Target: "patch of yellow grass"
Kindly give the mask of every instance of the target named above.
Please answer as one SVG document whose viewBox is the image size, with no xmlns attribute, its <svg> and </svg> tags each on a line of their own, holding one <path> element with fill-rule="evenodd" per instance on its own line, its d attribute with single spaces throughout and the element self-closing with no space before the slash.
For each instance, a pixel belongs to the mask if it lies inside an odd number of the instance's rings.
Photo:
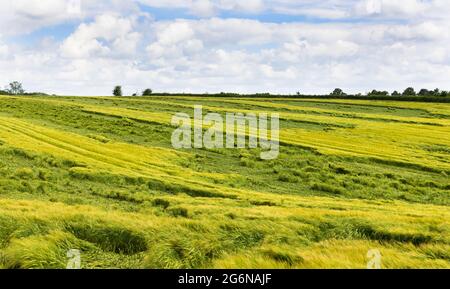
<svg viewBox="0 0 450 289">
<path fill-rule="evenodd" d="M 200 183 L 202 179 L 217 180 L 222 180 L 227 176 L 210 173 L 199 173 L 183 167 L 179 164 L 187 158 L 188 154 L 171 149 L 139 146 L 126 143 L 110 142 L 106 144 L 77 134 L 49 128 L 37 125 L 11 117 L 0 117 L 0 138 L 11 146 L 34 152 L 52 155 L 64 159 L 74 161 L 82 166 L 86 166 L 85 172 L 105 172 L 133 177 L 146 177 L 159 180 L 167 180 L 179 183 L 190 182 L 191 184 Z"/>
<path fill-rule="evenodd" d="M 266 237 L 262 243 L 246 250 L 228 251 L 202 266 L 210 268 L 366 268 L 368 250 L 377 249 L 382 253 L 382 268 L 450 268 L 449 261 L 441 258 L 449 249 L 449 225 L 450 213 L 447 207 L 427 205 L 413 205 L 400 202 L 378 203 L 356 200 L 345 200 L 317 197 L 311 198 L 291 196 L 287 198 L 271 194 L 271 199 L 278 202 L 282 197 L 288 206 L 264 208 L 235 206 L 237 201 L 226 200 L 206 203 L 195 199 L 182 196 L 174 196 L 170 198 L 171 203 L 179 203 L 196 215 L 189 220 L 157 216 L 143 212 L 135 213 L 128 213 L 117 211 L 109 211 L 89 206 L 70 206 L 59 203 L 36 201 L 0 199 L 0 215 L 6 218 L 13 218 L 17 222 L 46 223 L 54 230 L 45 236 L 34 236 L 23 239 L 13 239 L 7 248 L 0 252 L 7 260 L 15 260 L 23 266 L 33 268 L 62 266 L 59 254 L 72 246 L 83 246 L 74 237 L 62 230 L 65 223 L 77 220 L 85 220 L 90 224 L 112 225 L 117 227 L 141 232 L 151 240 L 155 231 L 182 239 L 183 235 L 176 235 L 187 228 L 202 228 L 205 239 L 216 239 L 217 228 L 231 224 L 266 232 Z M 297 232 L 309 232 L 310 226 L 303 222 L 324 222 L 332 220 L 348 219 L 368 221 L 390 233 L 429 234 L 442 241 L 415 246 L 405 243 L 392 243 L 364 240 L 348 240 L 330 239 L 315 243 L 303 242 Z M 223 215 L 228 212 L 234 213 L 237 219 L 231 222 Z M 430 226 L 441 226 L 441 233 L 432 233 Z M 341 206 L 345 211 L 332 209 Z M 153 257 L 152 245 L 148 253 Z M 279 243 L 282 239 L 290 244 Z M 168 241 L 157 239 L 158 243 Z M 195 246 L 196 240 L 189 240 Z M 209 244 L 217 247 L 221 244 Z"/>
</svg>

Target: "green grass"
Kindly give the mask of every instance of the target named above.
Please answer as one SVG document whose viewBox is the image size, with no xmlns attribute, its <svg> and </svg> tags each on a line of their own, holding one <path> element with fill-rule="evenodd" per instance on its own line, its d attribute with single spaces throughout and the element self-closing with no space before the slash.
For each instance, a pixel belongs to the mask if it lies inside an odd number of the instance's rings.
<svg viewBox="0 0 450 289">
<path fill-rule="evenodd" d="M 87 268 L 365 268 L 367 250 L 378 249 L 383 253 L 383 268 L 450 268 L 450 181 L 450 104 L 347 100 L 235 99 L 185 97 L 121 98 L 41 97 L 6 97 L 0 97 L 0 268 L 66 268 L 68 249 L 82 250 L 82 267 Z M 202 104 L 205 111 L 224 113 L 228 111 L 245 112 L 277 112 L 281 114 L 281 152 L 278 160 L 260 161 L 259 150 L 173 150 L 170 141 L 173 128 L 170 124 L 171 116 L 178 111 L 192 114 L 194 104 Z"/>
</svg>

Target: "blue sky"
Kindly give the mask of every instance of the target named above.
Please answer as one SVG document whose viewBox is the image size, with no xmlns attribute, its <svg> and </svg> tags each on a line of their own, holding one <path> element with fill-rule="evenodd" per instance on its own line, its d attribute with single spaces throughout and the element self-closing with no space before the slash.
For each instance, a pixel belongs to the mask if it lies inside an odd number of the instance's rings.
<svg viewBox="0 0 450 289">
<path fill-rule="evenodd" d="M 113 85 L 121 84 L 128 94 L 150 87 L 158 91 L 210 92 L 229 91 L 243 92 L 306 93 L 325 93 L 339 86 L 349 92 L 364 92 L 374 89 L 400 90 L 407 86 L 449 89 L 450 61 L 450 24 L 447 16 L 450 11 L 450 1 L 438 0 L 328 0 L 322 1 L 300 0 L 249 0 L 245 1 L 229 0 L 99 0 L 5 0 L 0 15 L 0 86 L 14 80 L 22 81 L 27 89 L 59 94 L 82 95 L 109 95 Z"/>
</svg>

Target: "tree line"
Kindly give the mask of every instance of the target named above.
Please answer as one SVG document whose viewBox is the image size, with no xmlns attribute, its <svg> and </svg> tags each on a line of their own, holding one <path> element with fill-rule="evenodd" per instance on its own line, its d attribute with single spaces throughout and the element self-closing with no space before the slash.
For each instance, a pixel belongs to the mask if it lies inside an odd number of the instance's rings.
<svg viewBox="0 0 450 289">
<path fill-rule="evenodd" d="M 433 90 L 429 90 L 424 88 L 417 91 L 412 87 L 408 87 L 403 92 L 393 91 L 392 93 L 385 91 L 373 90 L 365 94 L 347 94 L 343 89 L 339 88 L 334 89 L 330 94 L 322 95 L 303 94 L 299 92 L 293 95 L 285 95 L 266 93 L 244 94 L 225 92 L 211 94 L 207 93 L 200 94 L 192 93 L 155 93 L 152 89 L 148 88 L 144 90 L 140 93 L 136 92 L 132 96 L 185 96 L 206 96 L 229 97 L 286 97 L 290 98 L 295 97 L 320 97 L 325 98 L 327 97 L 336 98 L 377 99 L 407 100 L 434 101 L 440 101 L 439 99 L 445 98 L 444 102 L 450 102 L 450 91 L 447 91 L 437 88 Z M 0 90 L 0 95 L 47 95 L 46 93 L 34 92 L 25 92 L 22 83 L 13 80 L 4 90 Z M 113 88 L 112 95 L 119 97 L 123 96 L 122 86 L 118 85 Z"/>
<path fill-rule="evenodd" d="M 402 93 L 395 91 L 391 93 L 387 91 L 383 91 L 373 90 L 365 94 L 357 93 L 359 94 L 349 94 L 345 93 L 341 88 L 337 88 L 328 95 L 333 97 L 360 96 L 365 96 L 370 97 L 383 96 L 387 97 L 388 96 L 397 97 L 404 96 L 409 97 L 418 96 L 427 97 L 425 96 L 440 97 L 450 97 L 450 91 L 441 90 L 438 88 L 434 89 L 434 90 L 422 89 L 418 92 L 412 87 L 407 87 Z M 153 90 L 148 88 L 148 89 L 143 90 L 141 94 L 135 93 L 131 96 L 149 96 L 153 95 L 162 96 L 178 95 L 193 96 L 200 96 L 204 95 L 213 96 L 227 96 L 231 97 L 248 96 L 262 97 L 277 96 L 284 96 L 282 95 L 276 95 L 269 93 L 244 94 L 224 92 L 211 94 L 207 93 L 202 94 L 190 93 L 154 93 Z M 123 96 L 122 87 L 119 85 L 114 87 L 113 91 L 113 95 L 118 97 Z M 304 94 L 297 92 L 295 96 L 306 96 L 304 97 L 313 96 L 327 96 L 325 95 L 316 95 Z"/>
<path fill-rule="evenodd" d="M 412 87 L 408 87 L 401 93 L 397 91 L 390 93 L 388 91 L 384 91 L 372 90 L 365 95 L 369 97 L 376 96 L 392 96 L 394 97 L 405 96 L 409 97 L 414 96 L 420 96 L 424 97 L 428 96 L 439 97 L 446 97 L 450 96 L 450 91 L 440 90 L 439 88 L 433 89 L 435 90 L 422 89 L 418 92 Z M 342 89 L 336 88 L 329 96 L 348 96 Z M 357 94 L 353 96 L 364 96 L 361 94 Z"/>
</svg>

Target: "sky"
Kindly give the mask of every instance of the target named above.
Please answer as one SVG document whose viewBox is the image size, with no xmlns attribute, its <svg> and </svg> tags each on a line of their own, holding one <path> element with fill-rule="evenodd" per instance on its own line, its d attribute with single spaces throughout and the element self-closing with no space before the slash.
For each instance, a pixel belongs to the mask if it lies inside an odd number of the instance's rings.
<svg viewBox="0 0 450 289">
<path fill-rule="evenodd" d="M 373 89 L 402 91 L 407 87 L 450 90 L 450 0 L 195 0 L 2 0 L 0 11 L 0 89 L 12 81 L 21 81 L 26 90 L 65 95 L 111 95 L 114 85 L 122 85 L 126 95 L 150 88 L 159 92 L 182 92 L 203 93 L 228 92 L 251 93 L 265 92 L 291 94 L 298 92 L 309 94 L 329 93 L 338 86 L 348 93 L 366 92 Z"/>
</svg>

